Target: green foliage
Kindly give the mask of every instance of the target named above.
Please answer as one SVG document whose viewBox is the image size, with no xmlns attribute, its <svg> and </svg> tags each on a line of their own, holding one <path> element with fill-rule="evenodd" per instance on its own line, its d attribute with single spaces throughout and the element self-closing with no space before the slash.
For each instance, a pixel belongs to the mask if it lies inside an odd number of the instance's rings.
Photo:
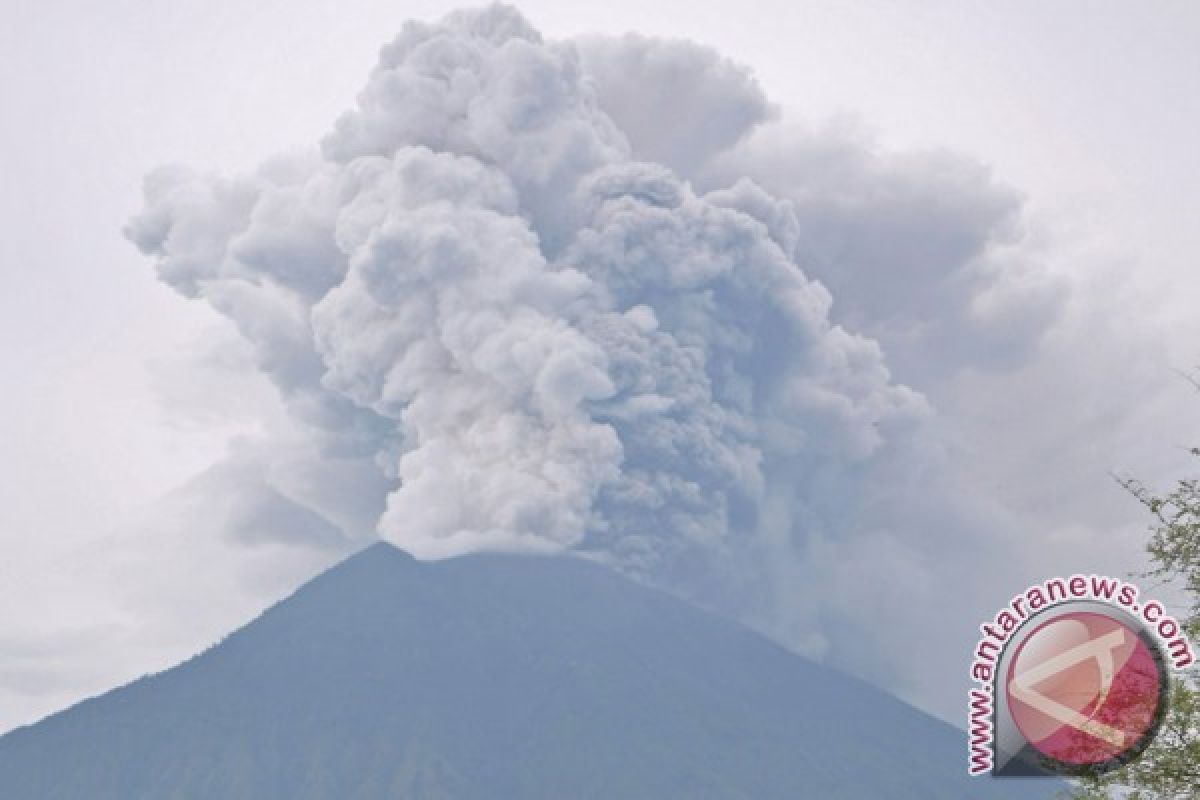
<svg viewBox="0 0 1200 800">
<path fill-rule="evenodd" d="M 1195 665 L 1174 681 L 1169 712 L 1157 738 L 1140 759 L 1108 775 L 1082 781 L 1070 796 L 1074 800 L 1200 800 L 1200 675 Z M 1136 480 L 1121 480 L 1122 485 L 1147 507 L 1154 518 L 1151 537 L 1147 547 L 1153 568 L 1146 575 L 1185 589 L 1191 599 L 1190 614 L 1184 625 L 1194 645 L 1200 638 L 1200 478 L 1180 480 L 1172 491 L 1159 495 Z M 1200 448 L 1191 452 L 1200 457 Z"/>
<path fill-rule="evenodd" d="M 1126 800 L 1195 800 L 1200 797 L 1200 692 L 1193 677 L 1191 681 L 1178 680 L 1173 688 L 1170 711 L 1155 741 L 1141 758 L 1122 769 L 1099 778 L 1087 781 L 1073 797 L 1077 800 L 1097 800 L 1120 797 Z"/>
<path fill-rule="evenodd" d="M 1123 480 L 1122 485 L 1147 507 L 1156 519 L 1147 549 L 1154 566 L 1149 575 L 1180 584 L 1187 590 L 1192 600 L 1190 630 L 1194 635 L 1200 627 L 1200 478 L 1180 480 L 1173 491 L 1161 496 L 1154 493 L 1139 482 L 1132 480 Z M 1191 451 L 1193 455 L 1200 456 L 1200 447 Z"/>
</svg>

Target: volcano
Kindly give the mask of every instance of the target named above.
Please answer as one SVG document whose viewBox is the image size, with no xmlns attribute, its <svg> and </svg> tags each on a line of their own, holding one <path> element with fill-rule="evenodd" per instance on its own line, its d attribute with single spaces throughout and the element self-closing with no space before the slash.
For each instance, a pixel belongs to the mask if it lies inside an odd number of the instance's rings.
<svg viewBox="0 0 1200 800">
<path fill-rule="evenodd" d="M 377 543 L 326 572 L 214 647 L 173 669 L 132 683 L 0 738 L 0 796 L 17 800 L 317 800 L 442 800 L 721 800 L 1027 798 L 1050 797 L 1054 784 L 967 778 L 964 734 L 878 690 L 790 653 L 750 630 L 580 559 L 479 555 L 422 563 L 389 545 Z"/>
</svg>

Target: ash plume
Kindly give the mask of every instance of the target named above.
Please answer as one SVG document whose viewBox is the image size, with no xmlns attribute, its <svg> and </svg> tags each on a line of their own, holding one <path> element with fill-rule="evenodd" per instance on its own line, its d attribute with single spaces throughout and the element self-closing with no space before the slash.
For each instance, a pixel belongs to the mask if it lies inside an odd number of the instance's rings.
<svg viewBox="0 0 1200 800">
<path fill-rule="evenodd" d="M 949 491 L 943 503 L 928 498 L 930 484 L 953 488 L 926 396 L 893 378 L 889 353 L 940 352 L 938 377 L 960 368 L 974 342 L 1002 365 L 1034 346 L 1060 306 L 1059 288 L 1030 268 L 1008 268 L 1019 201 L 970 164 L 947 157 L 908 163 L 881 162 L 864 145 L 812 135 L 770 138 L 778 113 L 749 72 L 697 44 L 636 37 L 546 41 L 517 11 L 497 4 L 429 23 L 411 22 L 385 47 L 357 102 L 310 152 L 275 156 L 247 175 L 215 176 L 170 166 L 147 177 L 144 208 L 128 225 L 127 236 L 154 261 L 162 281 L 229 318 L 282 398 L 297 434 L 284 442 L 265 437 L 236 456 L 237 479 L 222 479 L 226 491 L 247 493 L 231 536 L 327 546 L 332 536 L 350 545 L 378 535 L 427 560 L 484 550 L 584 554 L 752 621 L 806 652 L 853 660 L 895 647 L 885 632 L 867 643 L 851 634 L 901 594 L 923 603 L 930 550 L 953 554 L 970 528 L 984 551 L 997 514 Z M 915 368 L 900 372 L 905 381 L 931 377 Z M 265 518 L 304 520 L 303 525 L 273 526 Z M 921 244 L 906 265 L 903 242 Z"/>
</svg>

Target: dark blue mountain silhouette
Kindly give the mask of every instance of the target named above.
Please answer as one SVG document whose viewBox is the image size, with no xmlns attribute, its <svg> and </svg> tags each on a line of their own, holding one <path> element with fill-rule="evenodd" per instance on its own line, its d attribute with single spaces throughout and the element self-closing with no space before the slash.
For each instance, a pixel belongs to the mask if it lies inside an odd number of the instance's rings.
<svg viewBox="0 0 1200 800">
<path fill-rule="evenodd" d="M 1054 784 L 968 779 L 963 734 L 869 686 L 791 654 L 749 630 L 577 559 L 482 556 L 423 564 L 382 543 L 371 547 L 320 576 L 203 655 L 0 738 L 0 796 L 8 800 L 343 800 L 397 798 L 464 800 L 771 800 L 1031 798 L 1051 796 Z"/>
</svg>

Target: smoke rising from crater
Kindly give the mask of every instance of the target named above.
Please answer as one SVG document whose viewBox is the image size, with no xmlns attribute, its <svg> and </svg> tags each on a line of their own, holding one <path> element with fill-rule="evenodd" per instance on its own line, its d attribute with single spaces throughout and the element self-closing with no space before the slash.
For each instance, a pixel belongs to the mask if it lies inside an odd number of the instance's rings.
<svg viewBox="0 0 1200 800">
<path fill-rule="evenodd" d="M 232 322 L 286 405 L 300 441 L 264 438 L 230 457 L 227 491 L 246 493 L 230 535 L 250 540 L 272 537 L 318 546 L 382 536 L 424 559 L 484 550 L 583 553 L 757 622 L 806 652 L 856 659 L 893 646 L 884 632 L 868 643 L 848 632 L 903 595 L 920 604 L 934 548 L 951 558 L 968 530 L 984 552 L 999 513 L 956 495 L 925 395 L 900 381 L 937 381 L 965 365 L 990 367 L 1020 361 L 1059 312 L 1062 290 L 1019 255 L 1019 200 L 972 163 L 946 155 L 888 160 L 854 139 L 777 128 L 777 112 L 749 72 L 696 44 L 636 37 L 546 41 L 511 7 L 491 6 L 430 24 L 410 22 L 384 50 L 357 102 L 311 152 L 274 156 L 250 174 L 225 177 L 166 167 L 147 178 L 144 207 L 126 231 L 174 290 L 209 304 Z M 929 485 L 945 488 L 945 500 L 929 500 Z"/>
<path fill-rule="evenodd" d="M 748 181 L 706 197 L 666 167 L 634 159 L 629 139 L 604 111 L 574 47 L 547 43 L 512 10 L 496 6 L 453 15 L 438 25 L 410 24 L 383 52 L 356 109 L 344 115 L 321 144 L 321 157 L 274 160 L 252 175 L 226 179 L 167 169 L 147 180 L 146 209 L 129 226 L 129 237 L 157 260 L 160 276 L 180 292 L 203 299 L 235 323 L 295 415 L 328 450 L 369 458 L 392 483 L 378 531 L 421 557 L 440 557 L 481 549 L 553 550 L 581 548 L 653 559 L 686 550 L 732 547 L 758 529 L 780 473 L 803 471 L 810 462 L 863 460 L 924 411 L 920 396 L 892 382 L 877 344 L 829 323 L 830 294 L 792 261 L 770 197 Z M 694 162 L 699 145 L 687 129 L 675 131 Z M 713 119 L 724 113 L 718 98 L 700 98 Z M 713 147 L 729 146 L 737 137 L 726 130 L 713 136 Z M 695 47 L 683 50 L 693 61 L 709 55 Z"/>
</svg>

